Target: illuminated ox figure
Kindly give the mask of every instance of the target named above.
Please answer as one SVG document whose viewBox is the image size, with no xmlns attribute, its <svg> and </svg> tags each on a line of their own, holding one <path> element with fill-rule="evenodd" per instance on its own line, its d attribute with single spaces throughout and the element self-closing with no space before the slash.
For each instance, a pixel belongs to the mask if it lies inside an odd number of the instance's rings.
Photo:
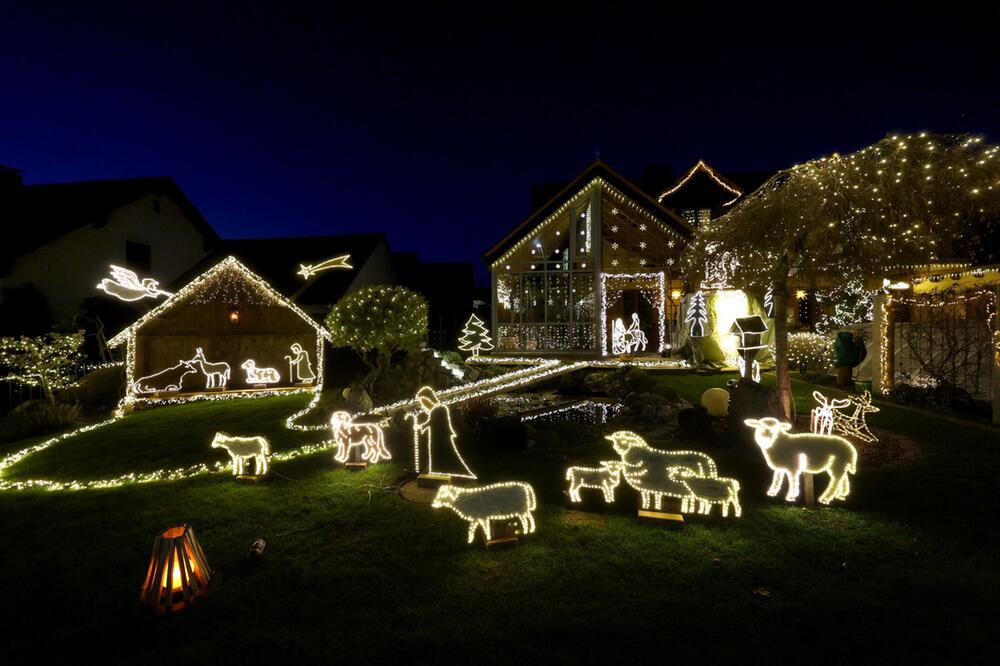
<svg viewBox="0 0 1000 666">
<path fill-rule="evenodd" d="M 385 445 L 383 429 L 376 423 L 354 423 L 352 415 L 345 411 L 337 411 L 332 414 L 330 421 L 333 438 L 337 446 L 337 453 L 335 457 L 336 462 L 345 463 L 348 459 L 353 448 L 361 448 L 361 458 L 373 465 L 381 460 L 390 460 L 391 456 Z"/>
<path fill-rule="evenodd" d="M 261 436 L 241 437 L 233 436 L 220 432 L 215 435 L 211 444 L 212 448 L 225 448 L 231 457 L 233 474 L 237 476 L 243 475 L 246 462 L 253 461 L 256 476 L 265 476 L 268 469 L 268 457 L 270 453 L 270 446 L 268 440 Z"/>
<path fill-rule="evenodd" d="M 827 472 L 831 480 L 818 500 L 821 504 L 828 504 L 834 499 L 843 499 L 848 496 L 850 488 L 849 474 L 856 472 L 857 451 L 847 440 L 839 436 L 808 433 L 792 434 L 788 432 L 792 427 L 791 423 L 779 421 L 771 416 L 760 419 L 745 419 L 744 424 L 755 429 L 754 436 L 756 442 L 761 449 L 768 466 L 774 471 L 772 483 L 766 494 L 773 497 L 779 493 L 785 477 L 789 479 L 786 501 L 794 501 L 798 498 L 800 477 L 803 472 L 815 474 Z"/>
<path fill-rule="evenodd" d="M 432 504 L 433 508 L 448 507 L 469 523 L 468 536 L 468 543 L 473 543 L 478 528 L 482 529 L 486 542 L 490 541 L 492 537 L 490 520 L 518 519 L 525 534 L 533 533 L 535 529 L 535 521 L 531 512 L 535 510 L 537 506 L 534 490 L 529 484 L 518 482 L 503 482 L 480 487 L 464 488 L 446 484 L 440 486 Z"/>
</svg>

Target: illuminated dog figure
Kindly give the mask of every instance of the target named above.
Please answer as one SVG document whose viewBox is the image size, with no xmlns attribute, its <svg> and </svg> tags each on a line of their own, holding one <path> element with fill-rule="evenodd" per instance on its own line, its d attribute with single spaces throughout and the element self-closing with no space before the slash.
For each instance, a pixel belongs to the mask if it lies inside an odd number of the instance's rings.
<svg viewBox="0 0 1000 666">
<path fill-rule="evenodd" d="M 450 508 L 463 519 L 469 522 L 468 543 L 473 543 L 477 528 L 481 528 L 487 543 L 492 537 L 490 521 L 516 518 L 520 521 L 524 535 L 535 532 L 535 521 L 531 512 L 535 510 L 537 506 L 534 490 L 529 484 L 518 482 L 503 482 L 484 486 L 469 488 L 462 488 L 446 484 L 440 486 L 431 506 L 435 508 L 446 507 Z"/>
<path fill-rule="evenodd" d="M 602 462 L 603 467 L 597 468 L 591 468 L 579 466 L 574 466 L 567 469 L 566 474 L 566 480 L 570 482 L 569 493 L 572 502 L 581 502 L 580 488 L 598 489 L 602 491 L 606 503 L 610 504 L 614 502 L 615 489 L 620 485 L 622 465 L 617 461 Z"/>
<path fill-rule="evenodd" d="M 734 517 L 740 517 L 742 512 L 738 497 L 740 486 L 736 479 L 722 477 L 710 478 L 695 476 L 688 471 L 680 469 L 675 469 L 670 472 L 670 477 L 679 482 L 687 488 L 688 496 L 682 500 L 682 512 L 693 511 L 703 515 L 710 514 L 712 505 L 720 505 L 723 518 L 728 516 L 729 508 L 733 507 Z"/>
<path fill-rule="evenodd" d="M 794 501 L 798 498 L 800 477 L 803 472 L 815 474 L 827 472 L 831 481 L 817 500 L 822 504 L 828 504 L 834 499 L 843 499 L 848 496 L 850 488 L 849 474 L 856 472 L 857 450 L 843 437 L 810 433 L 792 434 L 788 432 L 793 426 L 787 422 L 780 422 L 772 416 L 760 419 L 746 419 L 744 423 L 755 430 L 754 437 L 768 465 L 774 471 L 772 483 L 766 494 L 773 497 L 779 493 L 784 477 L 789 479 L 786 501 Z"/>
<path fill-rule="evenodd" d="M 348 460 L 351 449 L 356 448 L 361 448 L 361 458 L 370 463 L 374 464 L 382 460 L 390 460 L 391 456 L 384 443 L 384 434 L 382 429 L 378 424 L 370 423 L 357 424 L 353 422 L 353 416 L 345 411 L 338 411 L 331 414 L 330 425 L 334 440 L 337 445 L 337 453 L 335 457 L 336 462 L 344 463 Z"/>
<path fill-rule="evenodd" d="M 243 475 L 245 463 L 252 459 L 255 464 L 256 477 L 266 475 L 268 468 L 268 457 L 270 453 L 270 446 L 268 440 L 261 436 L 241 437 L 233 436 L 220 432 L 215 435 L 211 444 L 212 448 L 225 448 L 232 459 L 232 466 L 233 474 L 237 476 Z"/>
<path fill-rule="evenodd" d="M 280 382 L 280 374 L 275 368 L 257 367 L 254 359 L 248 359 L 240 366 L 246 373 L 246 384 L 268 384 Z"/>
</svg>

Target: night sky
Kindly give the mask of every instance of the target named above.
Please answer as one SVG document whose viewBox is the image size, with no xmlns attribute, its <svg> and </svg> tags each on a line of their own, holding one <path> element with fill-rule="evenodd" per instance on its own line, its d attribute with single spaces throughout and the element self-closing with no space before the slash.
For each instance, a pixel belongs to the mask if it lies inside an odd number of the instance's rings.
<svg viewBox="0 0 1000 666">
<path fill-rule="evenodd" d="M 529 213 L 532 183 L 571 179 L 600 152 L 602 159 L 627 176 L 640 176 L 646 164 L 666 163 L 679 173 L 702 157 L 724 172 L 775 170 L 825 153 L 857 149 L 895 130 L 972 131 L 1000 141 L 1000 58 L 995 35 L 1000 9 L 918 15 L 913 4 L 901 15 L 836 5 L 806 5 L 797 14 L 766 4 L 736 15 L 713 3 L 703 14 L 673 7 L 655 11 L 578 3 L 570 13 L 477 2 L 436 9 L 422 3 L 402 14 L 376 2 L 370 15 L 351 15 L 339 8 L 308 8 L 280 2 L 281 9 L 175 3 L 149 3 L 41 11 L 34 3 L 0 3 L 0 163 L 23 169 L 26 183 L 162 175 L 173 176 L 223 237 L 322 234 L 382 230 L 396 250 L 418 250 L 427 259 L 473 261 Z"/>
</svg>

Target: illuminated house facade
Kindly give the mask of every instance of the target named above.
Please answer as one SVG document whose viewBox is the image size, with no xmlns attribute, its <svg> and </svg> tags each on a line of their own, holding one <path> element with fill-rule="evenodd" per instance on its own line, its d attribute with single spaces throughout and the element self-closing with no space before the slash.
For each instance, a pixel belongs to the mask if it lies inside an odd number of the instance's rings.
<svg viewBox="0 0 1000 666">
<path fill-rule="evenodd" d="M 677 266 L 681 251 L 693 232 L 692 226 L 603 163 L 597 160 L 552 199 L 531 215 L 484 256 L 491 273 L 493 335 L 497 353 L 537 352 L 550 353 L 570 352 L 611 354 L 616 319 L 631 327 L 633 314 L 638 314 L 638 326 L 647 340 L 646 353 L 667 351 L 678 299 L 685 288 Z"/>
</svg>

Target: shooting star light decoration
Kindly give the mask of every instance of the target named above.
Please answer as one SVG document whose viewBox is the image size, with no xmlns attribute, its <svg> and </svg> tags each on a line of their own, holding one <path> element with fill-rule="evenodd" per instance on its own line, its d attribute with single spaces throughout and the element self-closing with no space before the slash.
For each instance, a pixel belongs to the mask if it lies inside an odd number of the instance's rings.
<svg viewBox="0 0 1000 666">
<path fill-rule="evenodd" d="M 129 269 L 114 265 L 110 265 L 112 278 L 103 278 L 96 288 L 123 301 L 132 302 L 147 298 L 157 298 L 161 296 L 170 297 L 171 293 L 158 289 L 158 281 L 150 278 L 139 279 L 136 273 Z"/>
<path fill-rule="evenodd" d="M 351 255 L 345 254 L 314 264 L 299 264 L 299 271 L 296 273 L 301 276 L 303 280 L 307 280 L 320 272 L 331 269 L 343 268 L 348 270 L 353 269 L 352 265 L 348 263 Z"/>
</svg>

